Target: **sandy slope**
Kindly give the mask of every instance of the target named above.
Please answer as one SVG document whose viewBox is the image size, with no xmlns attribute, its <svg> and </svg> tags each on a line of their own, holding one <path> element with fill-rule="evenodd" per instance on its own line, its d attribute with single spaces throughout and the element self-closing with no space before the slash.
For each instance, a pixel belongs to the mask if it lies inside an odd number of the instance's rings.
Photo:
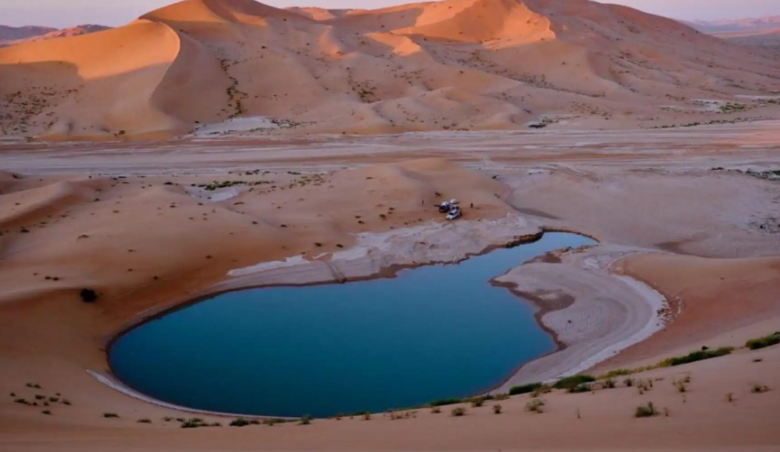
<svg viewBox="0 0 780 452">
<path fill-rule="evenodd" d="M 111 28 L 105 26 L 90 24 L 85 24 L 74 27 L 61 29 L 50 29 L 43 27 L 28 27 L 28 30 L 20 29 L 29 33 L 4 33 L 0 29 L 0 47 L 15 45 L 31 42 L 75 36 L 79 36 L 105 30 Z M 2 36 L 18 36 L 11 39 L 5 38 Z"/>
<path fill-rule="evenodd" d="M 525 128 L 532 121 L 564 122 L 582 127 L 656 126 L 776 116 L 777 109 L 758 102 L 745 102 L 745 111 L 727 114 L 703 110 L 695 99 L 735 100 L 735 95 L 772 93 L 778 90 L 778 61 L 762 49 L 747 51 L 669 20 L 624 7 L 584 1 L 540 0 L 451 0 L 374 10 L 279 9 L 249 0 L 188 0 L 145 14 L 140 20 L 114 31 L 0 49 L 0 77 L 11 82 L 0 87 L 0 129 L 4 134 L 49 137 L 140 137 L 156 134 L 176 135 L 236 117 L 269 117 L 285 124 L 277 133 L 376 133 L 397 131 Z M 111 77 L 83 77 L 90 66 L 100 65 Z M 106 51 L 116 57 L 104 62 Z"/>
</svg>

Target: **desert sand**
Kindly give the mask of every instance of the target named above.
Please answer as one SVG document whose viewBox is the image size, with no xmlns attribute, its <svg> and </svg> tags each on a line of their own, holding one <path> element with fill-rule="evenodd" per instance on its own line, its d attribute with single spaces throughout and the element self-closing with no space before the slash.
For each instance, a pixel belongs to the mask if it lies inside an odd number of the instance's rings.
<svg viewBox="0 0 780 452">
<path fill-rule="evenodd" d="M 250 138 L 190 139 L 149 145 L 145 152 L 132 143 L 48 144 L 7 142 L 0 153 L 4 173 L 0 179 L 2 272 L 0 356 L 4 370 L 0 388 L 5 394 L 61 393 L 73 406 L 52 405 L 52 417 L 6 399 L 0 405 L 0 447 L 11 450 L 169 449 L 180 450 L 287 449 L 516 449 L 601 450 L 605 447 L 640 450 L 649 444 L 671 450 L 772 450 L 780 441 L 772 427 L 778 392 L 750 393 L 753 382 L 777 388 L 777 350 L 746 352 L 705 362 L 637 374 L 635 378 L 659 378 L 653 391 L 640 396 L 634 387 L 595 391 L 595 395 L 555 393 L 545 396 L 547 411 L 539 416 L 524 411 L 527 395 L 501 402 L 505 412 L 496 417 L 490 407 L 470 408 L 463 419 L 419 409 L 416 418 L 393 421 L 379 413 L 371 420 L 315 420 L 314 425 L 185 430 L 161 420 L 166 416 L 191 418 L 194 414 L 133 398 L 97 380 L 89 371 L 109 376 L 104 347 L 116 333 L 154 314 L 209 292 L 269 284 L 338 281 L 386 274 L 397 266 L 456 260 L 547 228 L 574 230 L 598 238 L 599 246 L 557 253 L 495 278 L 514 280 L 516 291 L 538 305 L 540 323 L 558 336 L 560 351 L 520 368 L 509 384 L 551 378 L 582 370 L 595 373 L 651 364 L 704 346 L 742 345 L 746 339 L 780 330 L 778 294 L 780 242 L 771 226 L 776 220 L 780 185 L 743 172 L 775 168 L 774 123 L 710 127 L 706 133 L 635 130 L 603 135 L 587 145 L 584 133 L 476 134 L 404 135 L 360 138 L 254 139 Z M 445 225 L 431 206 L 442 197 L 457 197 L 470 206 L 463 221 Z M 633 419 L 633 409 L 649 401 L 670 411 L 670 418 Z M 77 293 L 84 287 L 95 288 L 101 298 L 93 305 L 84 304 Z M 671 383 L 690 375 L 693 381 L 684 399 Z M 211 191 L 197 185 L 244 181 Z M 230 418 L 199 414 L 210 421 L 229 422 Z M 118 412 L 120 420 L 102 418 L 104 412 Z M 718 203 L 696 202 L 703 196 L 717 197 Z M 564 424 L 569 435 L 550 435 Z M 41 391 L 24 387 L 29 381 L 42 385 Z M 417 152 L 430 158 L 408 161 Z M 144 417 L 154 422 L 149 426 L 135 422 Z"/>
<path fill-rule="evenodd" d="M 453 0 L 373 10 L 280 9 L 247 0 L 189 0 L 150 12 L 123 27 L 84 35 L 42 40 L 0 48 L 0 413 L 0 451 L 277 450 L 567 450 L 774 451 L 780 449 L 780 348 L 747 351 L 745 340 L 780 331 L 779 59 L 773 49 L 746 47 L 702 34 L 678 22 L 623 7 L 578 0 Z M 524 365 L 491 392 L 500 393 L 519 383 L 549 381 L 580 372 L 598 375 L 619 369 L 634 369 L 630 387 L 621 375 L 612 390 L 602 381 L 585 394 L 544 393 L 542 413 L 527 412 L 528 394 L 467 409 L 463 418 L 422 409 L 397 415 L 314 420 L 311 425 L 227 427 L 232 417 L 161 404 L 128 390 L 112 377 L 105 353 L 111 340 L 128 328 L 209 294 L 268 285 L 342 283 L 364 278 L 389 277 L 409 266 L 455 262 L 512 242 L 531 240 L 552 229 L 593 236 L 598 245 L 549 253 L 485 282 L 510 290 L 535 309 L 538 324 L 555 338 L 557 351 Z M 656 367 L 663 359 L 721 345 L 737 347 L 729 356 L 673 367 Z M 464 219 L 447 223 L 433 206 L 454 197 L 464 206 Z M 182 429 L 176 419 L 198 416 L 225 427 Z M 658 416 L 635 418 L 636 408 L 652 401 Z M 96 291 L 95 303 L 82 302 L 82 288 Z"/>
<path fill-rule="evenodd" d="M 620 6 L 585 1 L 513 0 L 457 0 L 413 4 L 377 10 L 280 9 L 247 0 L 187 0 L 146 14 L 123 27 L 86 35 L 21 44 L 0 50 L 0 134 L 35 139 L 144 139 L 197 134 L 201 128 L 219 135 L 220 125 L 238 118 L 255 120 L 252 130 L 278 133 L 395 133 L 407 131 L 525 129 L 532 125 L 552 127 L 646 128 L 778 118 L 780 107 L 761 98 L 777 94 L 778 58 L 768 49 L 742 47 L 701 33 L 681 23 Z M 759 96 L 751 100 L 737 100 L 736 95 Z"/>
</svg>

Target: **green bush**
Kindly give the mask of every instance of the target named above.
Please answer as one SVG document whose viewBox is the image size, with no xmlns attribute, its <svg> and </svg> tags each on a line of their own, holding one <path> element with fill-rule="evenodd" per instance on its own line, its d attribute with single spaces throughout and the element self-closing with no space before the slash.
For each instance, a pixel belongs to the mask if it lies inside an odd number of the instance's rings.
<svg viewBox="0 0 780 452">
<path fill-rule="evenodd" d="M 233 427 L 241 427 L 245 426 L 250 425 L 250 422 L 243 418 L 239 417 L 231 422 L 229 425 Z"/>
<path fill-rule="evenodd" d="M 523 394 L 530 393 L 543 386 L 543 384 L 539 382 L 534 382 L 536 383 L 531 383 L 523 385 L 514 386 L 509 389 L 509 395 L 518 395 Z"/>
<path fill-rule="evenodd" d="M 563 378 L 557 381 L 553 386 L 554 388 L 559 389 L 565 389 L 570 390 L 584 383 L 588 383 L 596 381 L 596 380 L 593 376 L 585 374 L 580 374 L 572 376 Z"/>
<path fill-rule="evenodd" d="M 429 405 L 433 407 L 439 406 L 443 406 L 461 403 L 463 402 L 463 400 L 458 398 L 451 398 L 449 399 L 442 399 L 431 402 Z"/>
<path fill-rule="evenodd" d="M 722 347 L 714 350 L 704 349 L 692 352 L 685 356 L 669 358 L 661 362 L 660 365 L 665 367 L 672 366 L 676 366 L 713 358 L 724 356 L 729 354 L 733 351 L 733 347 Z"/>
<path fill-rule="evenodd" d="M 746 347 L 752 350 L 756 350 L 768 347 L 774 345 L 780 344 L 780 332 L 778 332 L 759 338 L 751 339 L 746 342 Z"/>
</svg>

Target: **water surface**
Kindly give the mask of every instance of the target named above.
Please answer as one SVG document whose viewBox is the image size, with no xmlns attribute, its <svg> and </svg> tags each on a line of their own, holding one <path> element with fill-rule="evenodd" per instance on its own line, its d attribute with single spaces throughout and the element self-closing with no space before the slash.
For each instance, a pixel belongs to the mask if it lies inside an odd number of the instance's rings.
<svg viewBox="0 0 780 452">
<path fill-rule="evenodd" d="M 401 271 L 397 278 L 314 286 L 253 289 L 223 294 L 176 311 L 141 326 L 120 337 L 110 349 L 109 360 L 114 374 L 134 389 L 161 400 L 188 407 L 232 413 L 283 416 L 323 416 L 367 410 L 376 411 L 413 406 L 437 399 L 473 395 L 500 383 L 520 365 L 553 350 L 555 341 L 534 322 L 532 305 L 500 287 L 490 286 L 489 280 L 534 257 L 559 248 L 595 243 L 591 239 L 573 234 L 547 233 L 537 242 L 510 249 L 499 249 L 457 264 L 423 267 Z"/>
</svg>

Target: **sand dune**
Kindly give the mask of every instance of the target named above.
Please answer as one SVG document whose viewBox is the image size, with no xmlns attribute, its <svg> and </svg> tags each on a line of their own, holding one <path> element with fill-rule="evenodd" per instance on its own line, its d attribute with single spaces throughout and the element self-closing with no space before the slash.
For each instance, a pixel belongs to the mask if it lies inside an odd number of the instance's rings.
<svg viewBox="0 0 780 452">
<path fill-rule="evenodd" d="M 34 137 L 129 138 L 179 135 L 236 117 L 265 117 L 282 125 L 272 133 L 380 133 L 423 130 L 458 130 L 524 128 L 535 121 L 557 127 L 623 127 L 629 125 L 646 127 L 777 115 L 776 107 L 748 101 L 740 112 L 703 111 L 695 99 L 734 100 L 737 95 L 763 95 L 779 89 L 775 75 L 780 64 L 761 48 L 748 52 L 679 23 L 624 7 L 584 1 L 540 0 L 451 0 L 372 10 L 279 9 L 249 0 L 186 0 L 149 13 L 125 27 L 101 33 L 28 44 L 0 50 L 0 77 L 11 82 L 0 85 L 0 133 Z"/>
<path fill-rule="evenodd" d="M 6 33 L 7 36 L 23 36 L 22 38 L 8 39 L 3 38 L 4 33 L 0 30 L 0 47 L 23 44 L 25 43 L 67 37 L 78 36 L 105 30 L 111 28 L 105 26 L 90 24 L 85 24 L 74 27 L 62 29 L 50 29 L 43 27 L 28 27 L 30 33 Z"/>
</svg>

